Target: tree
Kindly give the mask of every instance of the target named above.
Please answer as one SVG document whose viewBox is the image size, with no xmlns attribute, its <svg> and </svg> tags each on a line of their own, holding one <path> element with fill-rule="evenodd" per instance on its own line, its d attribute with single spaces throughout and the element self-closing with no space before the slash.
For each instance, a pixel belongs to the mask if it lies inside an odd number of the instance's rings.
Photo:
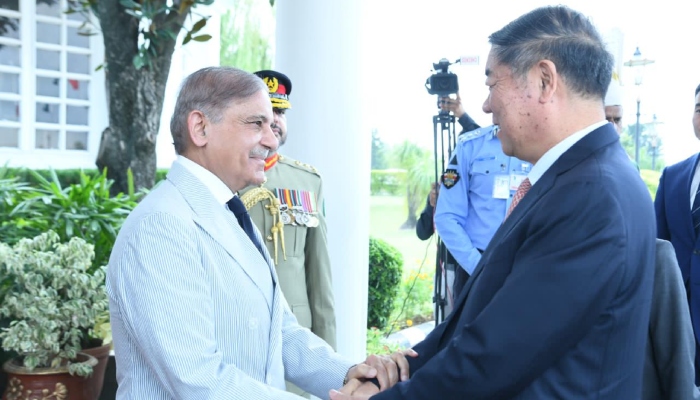
<svg viewBox="0 0 700 400">
<path fill-rule="evenodd" d="M 665 166 L 662 155 L 663 149 L 663 141 L 659 136 L 657 130 L 657 123 L 655 115 L 654 120 L 649 123 L 640 123 L 639 129 L 640 133 L 639 144 L 640 148 L 639 153 L 639 169 L 660 170 Z M 621 135 L 620 139 L 623 147 L 629 156 L 633 159 L 635 152 L 635 135 L 637 127 L 636 123 L 628 125 Z"/>
<path fill-rule="evenodd" d="M 270 45 L 270 32 L 265 32 L 259 21 L 255 16 L 261 13 L 260 0 L 239 0 L 233 7 L 223 15 L 220 32 L 221 43 L 220 52 L 220 61 L 221 65 L 233 66 L 251 72 L 271 68 L 273 57 Z"/>
<path fill-rule="evenodd" d="M 380 169 L 386 169 L 386 154 L 385 145 L 379 136 L 377 129 L 373 129 L 372 132 L 371 162 L 371 169 L 375 170 Z"/>
<path fill-rule="evenodd" d="M 128 191 L 127 171 L 132 170 L 135 189 L 153 187 L 156 170 L 155 148 L 162 110 L 164 94 L 176 41 L 181 30 L 187 31 L 182 44 L 193 41 L 208 41 L 210 36 L 197 33 L 206 25 L 208 16 L 197 15 L 194 11 L 198 5 L 211 5 L 215 0 L 68 0 L 68 13 L 79 12 L 87 17 L 91 14 L 97 18 L 103 38 L 105 51 L 104 67 L 108 97 L 109 113 L 109 125 L 102 133 L 96 164 L 99 169 L 107 168 L 107 176 L 114 181 L 113 193 Z M 189 19 L 194 22 L 189 29 L 185 23 Z M 270 0 L 270 6 L 274 5 L 274 0 Z"/>
<path fill-rule="evenodd" d="M 401 229 L 414 229 L 417 222 L 416 216 L 430 189 L 430 185 L 434 178 L 434 165 L 431 151 L 424 149 L 409 141 L 405 141 L 393 149 L 392 156 L 394 164 L 407 171 L 406 178 L 406 194 L 408 209 L 407 220 L 401 225 Z"/>
</svg>

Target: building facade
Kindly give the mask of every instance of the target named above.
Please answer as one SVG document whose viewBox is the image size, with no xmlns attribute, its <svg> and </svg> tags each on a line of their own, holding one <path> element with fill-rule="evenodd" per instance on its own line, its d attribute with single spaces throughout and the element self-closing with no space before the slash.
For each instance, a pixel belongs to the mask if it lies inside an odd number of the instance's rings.
<svg viewBox="0 0 700 400">
<path fill-rule="evenodd" d="M 103 71 L 95 71 L 102 61 L 103 47 L 101 37 L 80 35 L 79 29 L 85 20 L 80 14 L 64 14 L 65 4 L 60 1 L 2 0 L 0 4 L 0 164 L 38 168 L 94 167 L 94 160 L 99 144 L 100 133 L 107 123 L 107 109 Z"/>
</svg>

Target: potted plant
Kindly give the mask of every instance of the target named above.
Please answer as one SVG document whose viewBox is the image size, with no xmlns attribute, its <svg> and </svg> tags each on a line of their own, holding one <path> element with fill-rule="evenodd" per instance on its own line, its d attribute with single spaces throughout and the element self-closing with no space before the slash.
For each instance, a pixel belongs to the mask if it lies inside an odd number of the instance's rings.
<svg viewBox="0 0 700 400">
<path fill-rule="evenodd" d="M 46 398 L 95 400 L 100 393 L 93 393 L 94 389 L 85 386 L 96 362 L 94 357 L 80 352 L 90 330 L 97 326 L 97 319 L 109 308 L 104 285 L 104 267 L 88 273 L 94 256 L 93 245 L 76 236 L 66 243 L 61 243 L 58 234 L 53 231 L 48 231 L 30 239 L 22 239 L 12 246 L 0 242 L 0 275 L 5 283 L 2 287 L 0 317 L 10 321 L 9 326 L 0 332 L 3 350 L 19 355 L 4 363 L 3 369 L 8 375 L 8 384 L 3 400 L 29 398 L 29 393 L 42 393 Z M 59 377 L 50 374 L 57 372 Z"/>
<path fill-rule="evenodd" d="M 123 221 L 147 190 L 134 191 L 132 173 L 128 170 L 129 192 L 112 195 L 110 189 L 113 182 L 106 177 L 106 172 L 62 170 L 37 171 L 25 169 L 13 169 L 6 166 L 0 169 L 0 237 L 7 245 L 13 245 L 23 238 L 30 238 L 53 229 L 58 234 L 61 242 L 67 242 L 74 237 L 80 237 L 94 246 L 95 256 L 87 272 L 94 273 L 107 263 L 116 235 Z M 100 393 L 105 369 L 110 359 L 111 335 L 108 310 L 105 310 L 98 318 L 96 327 L 83 336 L 82 351 L 99 359 L 93 377 L 96 393 Z M 0 394 L 6 383 L 6 378 L 0 368 Z M 6 359 L 10 355 L 0 350 L 0 360 Z M 0 316 L 0 328 L 4 322 Z M 0 305 L 3 298 L 0 292 Z"/>
</svg>

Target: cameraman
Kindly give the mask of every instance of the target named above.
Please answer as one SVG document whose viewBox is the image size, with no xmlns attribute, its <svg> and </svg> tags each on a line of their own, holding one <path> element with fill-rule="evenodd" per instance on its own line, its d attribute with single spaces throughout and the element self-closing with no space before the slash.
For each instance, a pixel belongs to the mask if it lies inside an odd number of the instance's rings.
<svg viewBox="0 0 700 400">
<path fill-rule="evenodd" d="M 457 119 L 462 128 L 460 134 L 480 128 L 480 126 L 466 113 L 462 104 L 459 94 L 457 94 L 455 99 L 448 97 L 441 97 L 439 101 L 440 109 L 444 111 L 452 112 Z"/>
<path fill-rule="evenodd" d="M 442 242 L 438 250 L 437 261 L 437 266 L 444 266 L 439 270 L 443 271 L 443 287 L 447 288 L 445 309 L 443 317 L 450 313 L 455 293 L 454 288 L 455 276 L 459 277 L 461 281 L 466 282 L 465 272 L 460 271 L 461 268 Z M 426 205 L 421 213 L 416 226 L 416 233 L 418 238 L 422 240 L 428 240 L 433 234 L 435 229 L 433 219 L 438 190 L 434 181 L 431 185 L 431 190 L 426 201 Z M 441 97 L 438 104 L 441 110 L 447 112 L 451 112 L 457 119 L 462 128 L 460 134 L 477 129 L 480 127 L 466 112 L 462 104 L 458 93 L 455 99 L 448 97 Z"/>
</svg>

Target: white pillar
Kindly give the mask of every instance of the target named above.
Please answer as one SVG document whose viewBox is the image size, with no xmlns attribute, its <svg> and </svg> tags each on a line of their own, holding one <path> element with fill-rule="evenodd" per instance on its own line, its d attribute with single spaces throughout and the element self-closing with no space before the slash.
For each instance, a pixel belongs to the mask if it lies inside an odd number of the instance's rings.
<svg viewBox="0 0 700 400">
<path fill-rule="evenodd" d="M 361 44 L 360 19 L 363 0 L 339 1 L 315 0 L 276 0 L 277 16 L 275 69 L 289 76 L 292 82 L 291 103 L 293 108 L 287 112 L 289 139 L 280 152 L 318 168 L 323 177 L 328 236 L 334 283 L 338 351 L 353 360 L 364 360 L 366 348 L 370 168 L 371 132 L 363 122 L 363 97 L 360 52 Z"/>
<path fill-rule="evenodd" d="M 171 61 L 168 79 L 166 86 L 159 130 L 156 144 L 157 168 L 169 168 L 176 157 L 170 127 L 170 122 L 174 109 L 176 100 L 182 83 L 186 77 L 202 68 L 220 65 L 220 34 L 221 16 L 226 10 L 223 2 L 216 2 L 213 6 L 198 7 L 197 10 L 203 14 L 209 16 L 206 26 L 201 30 L 199 34 L 210 34 L 213 38 L 205 42 L 191 41 L 183 46 L 182 42 L 186 33 L 184 30 L 180 31 Z M 191 26 L 198 18 L 193 21 L 188 19 L 185 23 Z"/>
</svg>

